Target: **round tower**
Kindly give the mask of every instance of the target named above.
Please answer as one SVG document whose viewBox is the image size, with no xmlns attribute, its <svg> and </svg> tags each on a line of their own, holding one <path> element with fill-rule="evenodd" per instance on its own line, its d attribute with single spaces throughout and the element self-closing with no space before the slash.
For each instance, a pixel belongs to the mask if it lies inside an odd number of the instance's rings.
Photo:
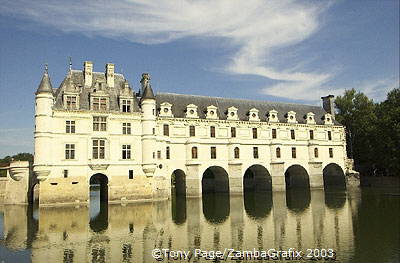
<svg viewBox="0 0 400 263">
<path fill-rule="evenodd" d="M 156 169 L 156 148 L 155 150 L 156 142 L 155 130 L 156 128 L 156 102 L 154 94 L 150 84 L 150 75 L 147 73 L 143 73 L 141 81 L 142 91 L 142 96 L 140 101 L 142 112 L 142 168 L 146 176 L 153 176 Z"/>
<path fill-rule="evenodd" d="M 43 180 L 49 175 L 51 162 L 50 160 L 52 155 L 51 150 L 52 150 L 51 143 L 52 111 L 54 100 L 53 90 L 48 72 L 47 64 L 41 81 L 37 90 L 35 94 L 35 121 L 34 144 L 34 163 L 33 168 L 39 180 Z"/>
</svg>

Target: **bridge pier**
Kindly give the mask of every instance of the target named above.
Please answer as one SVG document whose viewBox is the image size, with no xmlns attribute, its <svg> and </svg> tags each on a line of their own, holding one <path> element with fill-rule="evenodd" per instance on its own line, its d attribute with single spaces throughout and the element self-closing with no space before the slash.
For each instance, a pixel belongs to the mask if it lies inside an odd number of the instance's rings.
<svg viewBox="0 0 400 263">
<path fill-rule="evenodd" d="M 200 164 L 194 164 L 192 165 L 187 165 L 186 186 L 186 193 L 187 197 L 197 197 L 201 196 L 202 192 L 201 176 L 199 172 Z"/>
<path fill-rule="evenodd" d="M 309 162 L 309 174 L 310 188 L 313 189 L 323 189 L 324 187 L 323 177 L 322 162 Z"/>
<path fill-rule="evenodd" d="M 228 170 L 229 180 L 229 191 L 231 195 L 241 195 L 243 192 L 243 182 L 242 169 L 242 165 L 240 164 L 229 164 Z"/>
<path fill-rule="evenodd" d="M 271 164 L 271 170 L 272 186 L 272 190 L 275 191 L 285 191 L 286 187 L 285 181 L 284 170 L 284 162 L 274 162 L 272 163 Z"/>
</svg>

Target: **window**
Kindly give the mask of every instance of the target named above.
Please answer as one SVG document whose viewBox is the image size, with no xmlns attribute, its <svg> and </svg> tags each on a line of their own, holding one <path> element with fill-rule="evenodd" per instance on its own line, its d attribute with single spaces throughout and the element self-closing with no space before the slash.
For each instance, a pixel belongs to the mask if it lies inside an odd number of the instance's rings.
<svg viewBox="0 0 400 263">
<path fill-rule="evenodd" d="M 309 131 L 310 139 L 310 140 L 314 140 L 314 131 L 312 130 Z"/>
<path fill-rule="evenodd" d="M 155 128 L 152 128 L 152 134 L 155 135 L 155 130 L 156 132 Z"/>
<path fill-rule="evenodd" d="M 94 118 L 93 116 L 93 131 L 106 131 L 107 125 L 106 121 L 106 117 L 95 116 Z"/>
<path fill-rule="evenodd" d="M 253 147 L 253 156 L 256 160 L 257 159 L 259 158 L 258 147 Z"/>
<path fill-rule="evenodd" d="M 73 110 L 77 109 L 77 97 L 75 96 L 66 96 L 66 108 L 69 110 Z"/>
<path fill-rule="evenodd" d="M 314 148 L 314 157 L 317 158 L 318 158 L 319 154 L 318 152 L 318 148 Z"/>
<path fill-rule="evenodd" d="M 231 127 L 231 137 L 234 138 L 236 137 L 236 127 Z"/>
<path fill-rule="evenodd" d="M 65 147 L 65 159 L 75 159 L 75 144 L 66 144 Z"/>
<path fill-rule="evenodd" d="M 191 126 L 189 127 L 190 129 L 190 136 L 193 137 L 195 136 L 195 126 Z"/>
<path fill-rule="evenodd" d="M 63 170 L 63 174 L 64 178 L 67 178 L 68 176 L 68 170 Z"/>
<path fill-rule="evenodd" d="M 168 145 L 166 148 L 166 159 L 170 159 L 170 148 Z"/>
<path fill-rule="evenodd" d="M 277 130 L 276 129 L 272 129 L 272 139 L 276 139 L 277 137 Z"/>
<path fill-rule="evenodd" d="M 192 159 L 197 159 L 198 157 L 198 148 L 196 147 L 192 147 Z"/>
<path fill-rule="evenodd" d="M 234 150 L 234 157 L 235 159 L 239 159 L 240 157 L 240 151 L 238 147 L 235 147 Z"/>
<path fill-rule="evenodd" d="M 210 137 L 211 137 L 215 138 L 215 126 L 210 126 Z"/>
<path fill-rule="evenodd" d="M 252 128 L 253 139 L 257 139 L 257 128 Z"/>
<path fill-rule="evenodd" d="M 131 159 L 131 145 L 122 145 L 122 159 Z"/>
<path fill-rule="evenodd" d="M 332 136 L 331 131 L 328 131 L 328 140 L 332 140 Z"/>
<path fill-rule="evenodd" d="M 122 112 L 131 112 L 131 100 L 126 99 L 122 99 L 121 102 L 122 108 Z"/>
<path fill-rule="evenodd" d="M 281 150 L 278 146 L 278 148 L 276 148 L 276 158 L 281 158 Z"/>
<path fill-rule="evenodd" d="M 216 147 L 211 147 L 211 159 L 216 159 Z"/>
<path fill-rule="evenodd" d="M 94 139 L 93 142 L 93 146 L 92 151 L 93 149 L 92 155 L 93 159 L 105 159 L 105 140 L 99 139 Z"/>
<path fill-rule="evenodd" d="M 133 179 L 133 170 L 129 170 L 128 175 L 129 179 Z"/>
<path fill-rule="evenodd" d="M 122 126 L 122 133 L 126 135 L 129 134 L 131 134 L 131 123 L 123 123 Z"/>
<path fill-rule="evenodd" d="M 169 136 L 169 125 L 168 124 L 164 124 L 163 127 L 163 132 L 164 136 Z"/>
<path fill-rule="evenodd" d="M 296 148 L 294 147 L 292 147 L 292 158 L 296 158 Z"/>
<path fill-rule="evenodd" d="M 329 157 L 332 158 L 333 158 L 333 148 L 329 148 Z"/>
<path fill-rule="evenodd" d="M 107 110 L 107 98 L 101 98 L 95 97 L 93 98 L 92 109 L 95 110 L 99 110 L 103 111 Z"/>
<path fill-rule="evenodd" d="M 294 141 L 295 137 L 295 130 L 292 129 L 291 132 L 291 139 L 293 139 Z"/>
<path fill-rule="evenodd" d="M 66 133 L 75 133 L 75 121 L 66 121 Z"/>
<path fill-rule="evenodd" d="M 161 151 L 157 151 L 157 158 L 160 159 L 161 159 Z"/>
</svg>

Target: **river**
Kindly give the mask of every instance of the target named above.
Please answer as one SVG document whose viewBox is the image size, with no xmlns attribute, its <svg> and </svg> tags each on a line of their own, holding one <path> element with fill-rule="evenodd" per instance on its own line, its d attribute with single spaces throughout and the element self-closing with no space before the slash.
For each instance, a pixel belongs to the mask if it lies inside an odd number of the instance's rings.
<svg viewBox="0 0 400 263">
<path fill-rule="evenodd" d="M 80 206 L 75 207 L 39 208 L 35 206 L 0 206 L 0 262 L 155 262 L 154 256 L 163 262 L 186 262 L 211 262 L 206 257 L 222 263 L 221 257 L 228 258 L 230 262 L 245 262 L 244 258 L 258 262 L 262 258 L 277 262 L 302 262 L 314 259 L 342 262 L 400 262 L 400 196 L 397 190 L 364 188 L 345 191 L 325 192 L 321 190 L 303 191 L 298 192 L 248 193 L 244 196 L 230 196 L 226 194 L 206 194 L 201 198 L 188 199 L 178 196 L 166 201 L 120 205 L 111 205 L 99 204 L 97 192 L 93 192 L 91 198 L 92 207 Z M 294 252 L 298 252 L 303 258 L 295 257 Z"/>
</svg>

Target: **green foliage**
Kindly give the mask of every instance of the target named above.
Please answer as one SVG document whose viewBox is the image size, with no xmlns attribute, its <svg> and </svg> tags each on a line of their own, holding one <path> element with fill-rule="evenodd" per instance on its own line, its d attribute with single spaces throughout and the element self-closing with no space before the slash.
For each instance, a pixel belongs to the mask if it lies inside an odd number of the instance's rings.
<svg viewBox="0 0 400 263">
<path fill-rule="evenodd" d="M 341 123 L 346 126 L 346 131 L 348 151 L 348 155 L 354 159 L 356 164 L 363 164 L 382 169 L 386 169 L 389 173 L 400 174 L 400 160 L 399 156 L 400 152 L 399 148 L 400 142 L 400 90 L 397 88 L 390 92 L 386 100 L 378 104 L 375 103 L 364 94 L 355 90 L 346 90 L 344 95 L 336 98 L 335 102 L 338 112 L 336 119 Z"/>
<path fill-rule="evenodd" d="M 13 156 L 7 156 L 2 159 L 0 159 L 0 166 L 8 166 L 11 161 L 14 160 L 24 161 L 28 161 L 31 163 L 33 163 L 33 155 L 30 153 L 19 153 Z"/>
</svg>

